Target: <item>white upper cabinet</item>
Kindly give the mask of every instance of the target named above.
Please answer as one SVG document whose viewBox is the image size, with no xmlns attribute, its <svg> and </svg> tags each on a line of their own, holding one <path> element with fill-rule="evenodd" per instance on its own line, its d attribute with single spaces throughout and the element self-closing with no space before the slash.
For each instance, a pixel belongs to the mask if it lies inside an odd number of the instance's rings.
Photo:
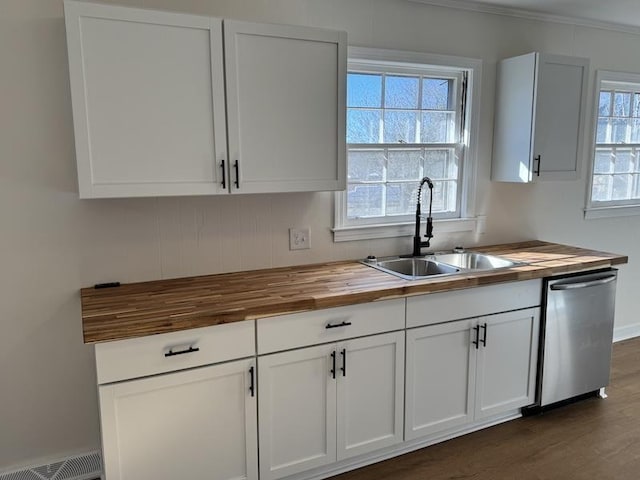
<svg viewBox="0 0 640 480">
<path fill-rule="evenodd" d="M 223 192 L 220 163 L 227 157 L 221 20 L 205 17 L 67 1 L 65 11 L 80 198 L 213 194 Z"/>
<path fill-rule="evenodd" d="M 231 193 L 248 193 L 337 190 L 345 189 L 346 123 L 345 109 L 346 75 L 346 33 L 342 32 L 304 27 L 260 24 L 225 20 L 224 25 L 230 160 L 231 166 Z"/>
<path fill-rule="evenodd" d="M 584 112 L 589 66 L 587 59 L 564 56 L 531 53 L 499 61 L 498 65 L 496 91 L 496 101 L 492 171 L 492 180 L 524 183 L 539 180 L 566 180 L 578 178 L 584 125 Z"/>
<path fill-rule="evenodd" d="M 335 190 L 345 188 L 345 154 L 346 33 L 321 29 L 227 21 L 208 17 L 78 2 L 65 0 L 65 11 L 80 197 L 89 198 Z"/>
</svg>

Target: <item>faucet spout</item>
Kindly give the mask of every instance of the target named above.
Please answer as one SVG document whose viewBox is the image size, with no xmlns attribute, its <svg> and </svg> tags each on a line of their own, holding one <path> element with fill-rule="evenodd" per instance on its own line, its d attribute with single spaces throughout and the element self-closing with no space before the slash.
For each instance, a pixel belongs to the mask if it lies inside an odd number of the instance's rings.
<svg viewBox="0 0 640 480">
<path fill-rule="evenodd" d="M 416 209 L 415 226 L 415 232 L 413 238 L 413 249 L 412 256 L 421 256 L 421 247 L 430 247 L 430 241 L 433 236 L 432 202 L 433 198 L 433 183 L 430 178 L 425 176 L 421 181 L 418 188 Z M 430 192 L 429 203 L 429 213 L 427 219 L 425 237 L 427 241 L 422 241 L 420 235 L 421 207 L 421 202 L 422 188 L 426 182 Z"/>
</svg>

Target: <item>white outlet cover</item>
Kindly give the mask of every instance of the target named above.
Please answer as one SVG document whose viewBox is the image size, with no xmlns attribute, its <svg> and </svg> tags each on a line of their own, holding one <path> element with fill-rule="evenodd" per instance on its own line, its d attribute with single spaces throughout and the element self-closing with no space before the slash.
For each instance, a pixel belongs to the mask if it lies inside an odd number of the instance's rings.
<svg viewBox="0 0 640 480">
<path fill-rule="evenodd" d="M 289 231 L 290 250 L 310 249 L 310 229 L 307 227 L 303 228 L 290 228 Z"/>
</svg>

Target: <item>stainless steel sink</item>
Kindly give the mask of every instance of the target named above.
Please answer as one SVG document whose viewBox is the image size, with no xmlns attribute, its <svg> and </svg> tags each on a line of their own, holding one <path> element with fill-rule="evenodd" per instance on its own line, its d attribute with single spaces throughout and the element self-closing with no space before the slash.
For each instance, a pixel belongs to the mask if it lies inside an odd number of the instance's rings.
<svg viewBox="0 0 640 480">
<path fill-rule="evenodd" d="M 497 256 L 474 252 L 453 252 L 449 251 L 427 255 L 423 257 L 389 257 L 378 259 L 371 257 L 362 263 L 387 273 L 409 280 L 423 279 L 436 276 L 449 275 L 466 271 L 491 270 L 512 267 L 526 264 L 522 262 L 513 261 Z"/>
<path fill-rule="evenodd" d="M 524 264 L 521 262 L 515 262 L 501 257 L 475 252 L 456 252 L 454 253 L 436 253 L 434 257 L 436 261 L 461 268 L 467 270 L 485 270 L 511 267 Z"/>
<path fill-rule="evenodd" d="M 394 257 L 381 259 L 376 261 L 367 261 L 363 263 L 377 269 L 409 280 L 456 273 L 461 270 L 455 266 L 444 264 L 434 260 L 433 258 L 417 257 L 406 258 Z"/>
</svg>

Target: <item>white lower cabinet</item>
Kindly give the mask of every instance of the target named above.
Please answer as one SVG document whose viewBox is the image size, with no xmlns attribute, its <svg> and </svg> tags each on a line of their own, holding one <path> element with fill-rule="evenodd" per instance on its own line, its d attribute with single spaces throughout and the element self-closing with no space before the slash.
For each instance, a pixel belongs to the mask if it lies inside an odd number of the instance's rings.
<svg viewBox="0 0 640 480">
<path fill-rule="evenodd" d="M 467 423 L 473 421 L 473 412 L 476 362 L 474 350 L 470 348 L 473 320 L 464 320 L 443 324 L 407 330 L 406 394 L 405 439 L 411 440 Z"/>
<path fill-rule="evenodd" d="M 254 384 L 255 374 L 255 359 L 247 359 L 233 362 L 100 386 L 99 391 L 105 476 L 106 480 L 174 480 L 179 478 L 229 480 L 257 480 L 257 416 Z"/>
<path fill-rule="evenodd" d="M 535 396 L 535 382 L 540 308 L 531 308 L 470 319 L 456 321 L 407 330 L 405 439 L 411 440 L 444 431 L 532 404 Z"/>
<path fill-rule="evenodd" d="M 477 351 L 477 361 L 475 415 L 476 419 L 494 416 L 499 413 L 532 404 L 535 398 L 535 387 L 540 319 L 540 308 L 529 309 L 502 313 L 479 319 L 479 345 Z"/>
<path fill-rule="evenodd" d="M 343 342 L 306 348 L 259 357 L 259 409 L 260 475 L 262 480 L 277 479 L 402 442 L 404 347 L 404 332 L 393 332 Z"/>
</svg>

